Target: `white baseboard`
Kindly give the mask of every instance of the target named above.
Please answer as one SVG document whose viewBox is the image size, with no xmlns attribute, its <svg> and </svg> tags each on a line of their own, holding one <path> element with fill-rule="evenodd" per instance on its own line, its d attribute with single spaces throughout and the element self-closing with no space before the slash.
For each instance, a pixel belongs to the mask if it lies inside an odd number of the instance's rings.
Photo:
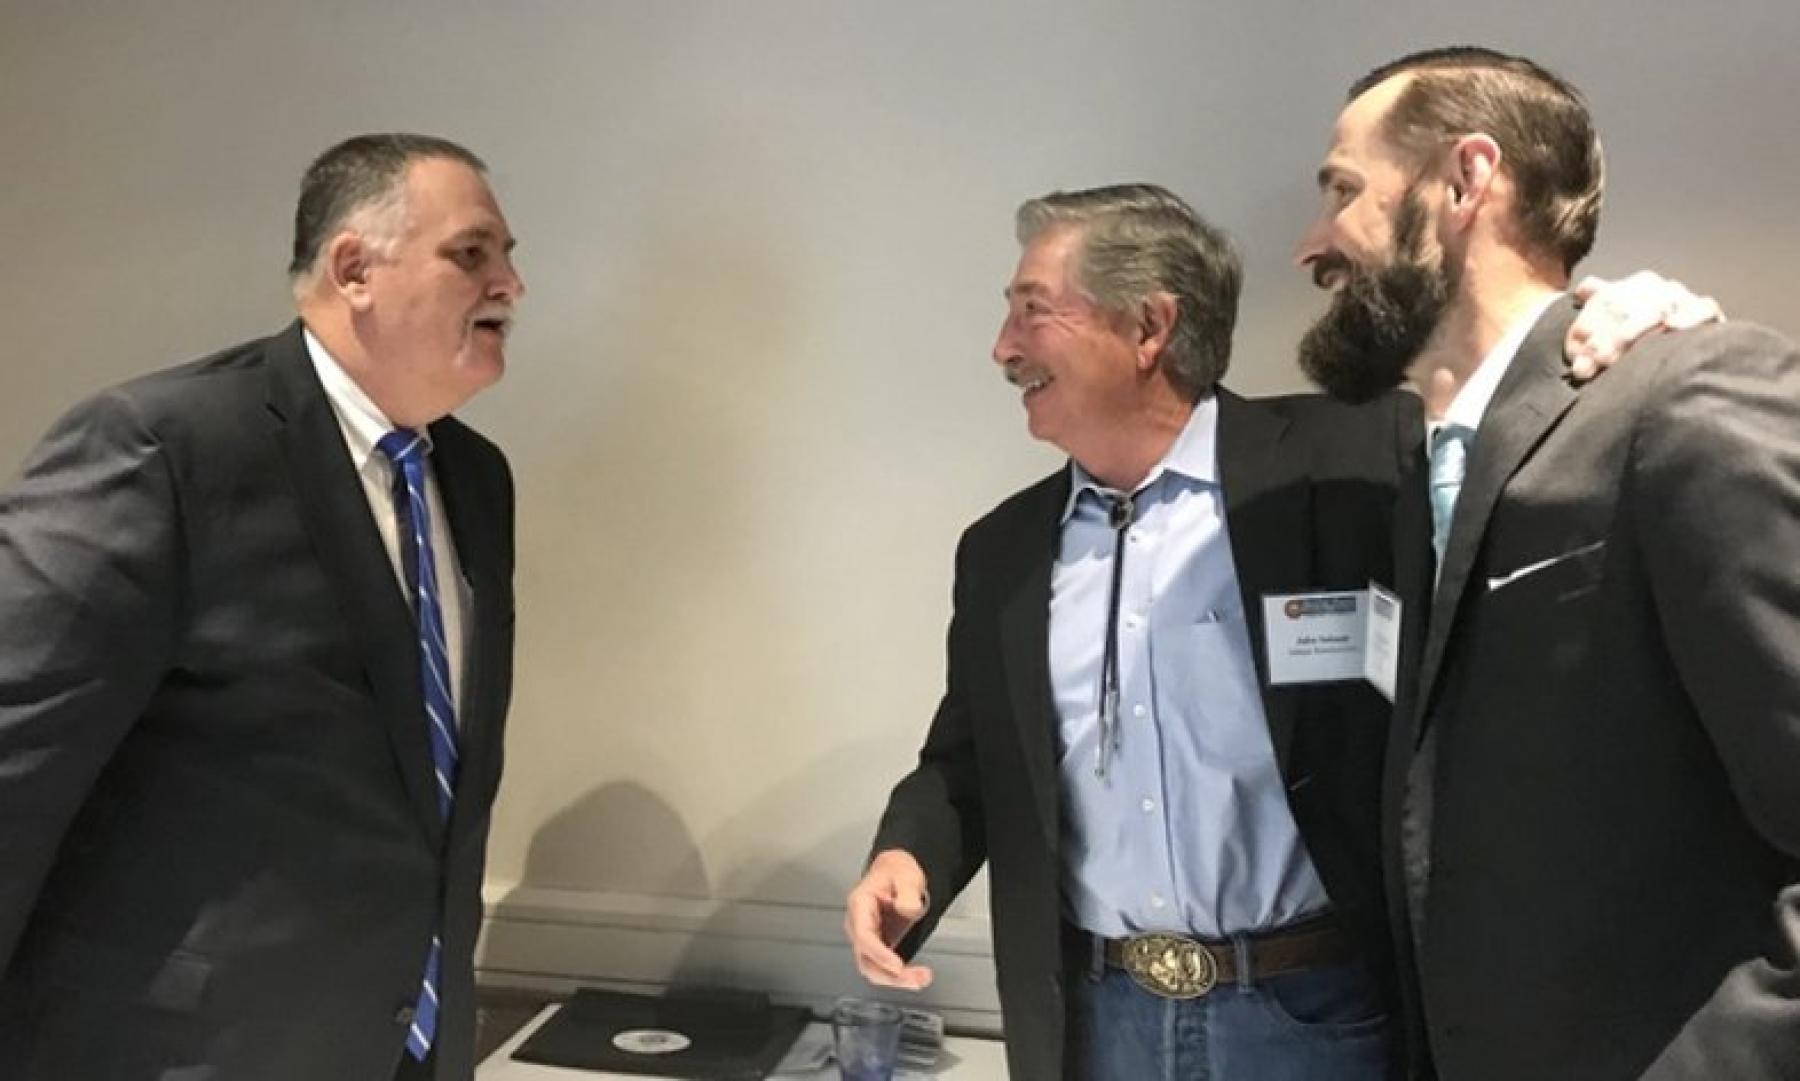
<svg viewBox="0 0 1800 1081">
<path fill-rule="evenodd" d="M 706 900 L 564 890 L 491 883 L 485 888 L 486 917 L 476 965 L 484 985 L 562 992 L 583 985 L 655 990 L 674 985 L 703 985 L 763 990 L 779 1001 L 824 1007 L 840 994 L 877 995 L 855 972 L 842 934 L 842 909 L 750 901 Z M 957 918 L 940 922 L 920 960 L 934 970 L 933 985 L 916 996 L 881 991 L 879 996 L 906 1000 L 943 1014 L 948 1025 L 964 1033 L 994 1035 L 1001 1030 L 987 919 Z"/>
</svg>

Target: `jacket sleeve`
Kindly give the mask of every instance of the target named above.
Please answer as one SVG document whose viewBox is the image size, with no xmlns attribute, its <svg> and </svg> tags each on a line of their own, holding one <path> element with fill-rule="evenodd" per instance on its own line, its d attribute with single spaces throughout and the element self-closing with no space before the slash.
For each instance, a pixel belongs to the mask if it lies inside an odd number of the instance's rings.
<svg viewBox="0 0 1800 1081">
<path fill-rule="evenodd" d="M 871 855 L 894 847 L 911 853 L 926 872 L 931 909 L 900 945 L 902 954 L 910 956 L 924 941 L 951 902 L 986 860 L 983 795 L 966 686 L 969 666 L 975 663 L 970 627 L 974 591 L 969 538 L 966 534 L 958 548 L 951 624 L 948 634 L 946 688 L 913 770 L 894 787 L 871 849 Z"/>
<path fill-rule="evenodd" d="M 124 398 L 115 392 L 75 408 L 32 451 L 14 485 L 0 495 L 0 869 L 0 972 L 8 968 L 66 830 L 111 756 L 146 706 L 168 661 L 175 612 L 178 510 L 167 455 Z"/>
<path fill-rule="evenodd" d="M 1761 329 L 1733 325 L 1691 331 L 1683 363 L 1672 364 L 1657 405 L 1640 420 L 1629 483 L 1633 492 L 1665 639 L 1749 824 L 1793 866 L 1800 865 L 1800 580 L 1794 569 L 1800 533 L 1800 356 L 1791 344 Z M 1772 898 L 1771 951 L 1738 964 L 1645 1075 L 1655 1081 L 1713 1078 L 1768 1079 L 1800 1077 L 1800 884 L 1789 882 Z"/>
</svg>

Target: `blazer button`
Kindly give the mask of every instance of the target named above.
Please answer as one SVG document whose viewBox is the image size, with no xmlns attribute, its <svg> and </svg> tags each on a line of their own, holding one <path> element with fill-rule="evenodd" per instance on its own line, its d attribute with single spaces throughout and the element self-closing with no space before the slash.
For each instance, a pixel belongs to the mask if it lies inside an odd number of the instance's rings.
<svg viewBox="0 0 1800 1081">
<path fill-rule="evenodd" d="M 394 1015 L 394 1022 L 400 1026 L 410 1026 L 416 1018 L 416 1008 L 411 1005 L 405 1005 L 398 1008 Z"/>
</svg>

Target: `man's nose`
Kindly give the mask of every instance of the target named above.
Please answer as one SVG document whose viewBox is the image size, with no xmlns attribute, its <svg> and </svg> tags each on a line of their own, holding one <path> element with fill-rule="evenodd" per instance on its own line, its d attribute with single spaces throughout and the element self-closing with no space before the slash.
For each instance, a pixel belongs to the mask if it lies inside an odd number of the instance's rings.
<svg viewBox="0 0 1800 1081">
<path fill-rule="evenodd" d="M 494 283 L 491 291 L 496 295 L 511 302 L 515 302 L 524 296 L 526 286 L 511 257 L 506 255 L 503 262 L 504 274 Z"/>
<path fill-rule="evenodd" d="M 995 363 L 1003 366 L 1020 357 L 1020 352 L 1016 344 L 1013 317 L 1009 314 L 1000 327 L 989 354 Z"/>
<path fill-rule="evenodd" d="M 1295 266 L 1303 270 L 1307 269 L 1328 251 L 1327 232 L 1323 216 L 1313 221 L 1302 235 L 1293 253 L 1293 261 Z"/>
</svg>

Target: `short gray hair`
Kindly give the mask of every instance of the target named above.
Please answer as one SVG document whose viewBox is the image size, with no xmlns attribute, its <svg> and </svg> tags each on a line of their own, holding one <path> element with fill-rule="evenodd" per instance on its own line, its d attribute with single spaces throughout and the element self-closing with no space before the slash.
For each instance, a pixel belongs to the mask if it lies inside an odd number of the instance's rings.
<svg viewBox="0 0 1800 1081">
<path fill-rule="evenodd" d="M 1052 193 L 1023 203 L 1016 213 L 1016 235 L 1021 246 L 1056 228 L 1075 228 L 1081 234 L 1074 275 L 1078 287 L 1096 306 L 1125 314 L 1156 292 L 1167 292 L 1176 299 L 1177 317 L 1163 356 L 1165 374 L 1178 392 L 1193 401 L 1207 396 L 1228 369 L 1242 277 L 1241 262 L 1229 238 L 1198 215 L 1185 201 L 1160 186 L 1138 183 Z"/>
<path fill-rule="evenodd" d="M 297 294 L 316 280 L 320 254 L 333 236 L 354 223 L 378 249 L 389 250 L 404 228 L 407 172 L 414 162 L 429 159 L 448 159 L 461 162 L 480 174 L 486 174 L 486 165 L 478 156 L 460 145 L 438 137 L 408 133 L 378 133 L 355 136 L 329 148 L 314 161 L 303 176 L 295 216 L 293 247 L 288 273 Z"/>
</svg>

